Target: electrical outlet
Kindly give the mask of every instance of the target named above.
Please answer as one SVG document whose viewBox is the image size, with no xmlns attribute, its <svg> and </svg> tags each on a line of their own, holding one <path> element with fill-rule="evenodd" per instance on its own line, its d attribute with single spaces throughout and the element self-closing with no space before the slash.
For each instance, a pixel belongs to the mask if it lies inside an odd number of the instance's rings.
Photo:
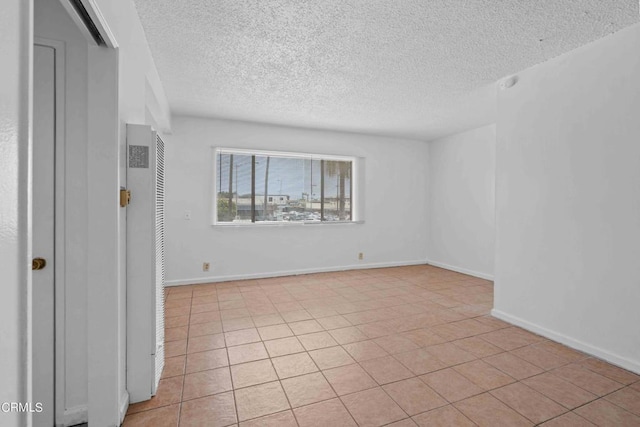
<svg viewBox="0 0 640 427">
<path fill-rule="evenodd" d="M 364 258 L 364 255 L 361 251 L 358 255 L 358 259 L 361 260 L 365 259 Z"/>
<path fill-rule="evenodd" d="M 208 272 L 210 269 L 210 263 L 208 262 L 204 262 L 202 268 L 204 272 Z"/>
</svg>

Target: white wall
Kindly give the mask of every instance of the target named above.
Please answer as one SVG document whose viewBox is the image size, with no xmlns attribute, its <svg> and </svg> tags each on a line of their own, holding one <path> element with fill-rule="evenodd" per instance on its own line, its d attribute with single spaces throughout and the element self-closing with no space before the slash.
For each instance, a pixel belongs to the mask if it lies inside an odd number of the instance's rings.
<svg viewBox="0 0 640 427">
<path fill-rule="evenodd" d="M 495 153 L 496 129 L 495 125 L 489 125 L 429 142 L 428 179 L 429 210 L 427 215 L 429 224 L 428 259 L 430 264 L 488 279 L 493 279 L 495 228 L 494 224 L 495 182 Z"/>
<path fill-rule="evenodd" d="M 173 119 L 173 134 L 165 137 L 167 156 L 166 180 L 167 184 L 166 230 L 167 234 L 167 280 L 169 284 L 179 284 L 373 266 L 424 263 L 426 259 L 426 220 L 427 144 L 423 142 L 363 135 L 298 129 L 236 122 L 179 117 Z M 364 224 L 332 224 L 287 226 L 227 227 L 211 225 L 212 194 L 214 190 L 212 146 L 234 147 L 360 156 L 365 157 Z M 212 270 L 206 273 L 201 270 L 204 261 L 211 262 Z M 183 213 L 191 210 L 193 220 L 183 220 Z M 358 261 L 358 252 L 364 252 L 364 261 Z"/>
<path fill-rule="evenodd" d="M 109 134 L 107 147 L 94 139 L 89 154 L 89 256 L 94 256 L 90 260 L 88 305 L 89 309 L 89 340 L 88 344 L 89 362 L 89 423 L 99 425 L 117 425 L 123 417 L 128 405 L 128 394 L 126 390 L 126 209 L 118 208 L 118 189 L 126 186 L 126 123 L 146 123 L 147 110 L 153 115 L 154 122 L 159 124 L 163 130 L 168 130 L 170 123 L 169 107 L 133 1 L 129 0 L 114 2 L 107 0 L 95 0 L 97 5 L 117 43 L 117 80 L 112 83 L 110 75 L 101 73 L 104 69 L 95 69 L 95 79 L 89 82 L 90 87 L 115 84 L 116 93 L 107 94 L 116 101 L 117 121 L 112 128 L 104 128 L 103 135 Z M 102 100 L 90 97 L 89 108 L 97 109 Z M 99 53 L 93 50 L 96 59 Z M 90 48 L 90 65 L 92 57 Z"/>
<path fill-rule="evenodd" d="M 31 400 L 30 378 L 31 352 L 30 344 L 31 332 L 28 320 L 30 313 L 29 297 L 31 286 L 31 274 L 27 267 L 31 259 L 30 236 L 31 226 L 29 212 L 30 198 L 29 165 L 31 141 L 30 128 L 30 95 L 32 36 L 32 2 L 27 0 L 3 0 L 0 16 L 0 55 L 2 62 L 0 69 L 0 269 L 2 276 L 2 297 L 0 303 L 0 402 L 26 402 Z M 26 426 L 31 418 L 29 413 L 0 413 L 0 426 Z"/>
<path fill-rule="evenodd" d="M 67 54 L 67 131 L 66 192 L 68 244 L 66 250 L 67 260 L 66 341 L 65 423 L 88 421 L 93 425 L 119 425 L 128 405 L 126 385 L 126 210 L 118 206 L 118 188 L 126 185 L 126 151 L 125 124 L 151 121 L 165 131 L 170 127 L 169 107 L 132 0 L 115 2 L 98 0 L 96 4 L 117 45 L 117 50 L 87 44 L 57 1 L 38 1 L 35 28 L 37 36 L 65 41 Z"/>
<path fill-rule="evenodd" d="M 518 74 L 518 82 L 514 87 L 499 91 L 496 192 L 497 243 L 496 260 L 495 315 L 640 373 L 640 311 L 637 306 L 640 301 L 640 122 L 640 23 L 548 62 Z"/>
</svg>

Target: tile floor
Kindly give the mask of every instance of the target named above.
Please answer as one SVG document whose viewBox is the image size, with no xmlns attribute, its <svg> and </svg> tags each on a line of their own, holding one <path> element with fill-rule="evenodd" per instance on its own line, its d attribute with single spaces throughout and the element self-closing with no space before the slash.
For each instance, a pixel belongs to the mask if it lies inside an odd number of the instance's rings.
<svg viewBox="0 0 640 427">
<path fill-rule="evenodd" d="M 357 426 L 522 426 L 542 424 L 546 426 L 640 426 L 640 376 L 636 375 L 491 317 L 493 283 L 430 266 L 413 266 L 175 287 L 166 290 L 166 364 L 156 398 L 129 406 L 124 426 Z"/>
</svg>

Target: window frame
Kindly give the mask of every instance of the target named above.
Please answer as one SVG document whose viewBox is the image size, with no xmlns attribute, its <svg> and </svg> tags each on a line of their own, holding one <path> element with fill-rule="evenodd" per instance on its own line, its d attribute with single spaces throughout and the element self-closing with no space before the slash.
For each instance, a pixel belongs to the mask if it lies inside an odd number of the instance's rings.
<svg viewBox="0 0 640 427">
<path fill-rule="evenodd" d="M 284 227 L 290 227 L 316 225 L 336 225 L 363 224 L 364 220 L 360 206 L 362 205 L 360 192 L 361 188 L 360 181 L 361 165 L 364 159 L 356 156 L 284 151 L 240 148 L 236 148 L 217 146 L 212 146 L 212 167 L 213 173 L 212 180 L 213 184 L 211 210 L 211 225 L 215 227 L 271 227 L 275 226 Z M 221 154 L 236 154 L 248 156 L 264 156 L 296 158 L 308 160 L 337 161 L 346 161 L 351 162 L 350 197 L 351 220 L 329 221 L 267 221 L 245 222 L 222 222 L 217 220 L 218 185 L 217 181 L 218 173 L 218 161 L 217 156 Z M 324 174 L 320 175 L 324 180 Z"/>
</svg>

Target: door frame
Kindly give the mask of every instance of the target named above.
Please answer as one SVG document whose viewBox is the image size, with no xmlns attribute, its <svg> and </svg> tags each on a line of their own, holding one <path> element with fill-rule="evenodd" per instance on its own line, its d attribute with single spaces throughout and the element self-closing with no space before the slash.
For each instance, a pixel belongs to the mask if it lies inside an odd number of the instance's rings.
<svg viewBox="0 0 640 427">
<path fill-rule="evenodd" d="M 54 317 L 54 347 L 53 351 L 54 393 L 54 424 L 66 423 L 65 414 L 65 309 L 66 293 L 65 285 L 66 271 L 65 267 L 66 219 L 65 210 L 66 178 L 65 174 L 66 136 L 66 51 L 64 42 L 40 37 L 34 37 L 33 44 L 52 48 L 55 52 L 54 60 L 55 100 L 55 118 L 54 177 L 55 181 L 54 200 Z M 32 343 L 34 349 L 36 343 Z M 33 381 L 37 380 L 34 376 Z"/>
</svg>

